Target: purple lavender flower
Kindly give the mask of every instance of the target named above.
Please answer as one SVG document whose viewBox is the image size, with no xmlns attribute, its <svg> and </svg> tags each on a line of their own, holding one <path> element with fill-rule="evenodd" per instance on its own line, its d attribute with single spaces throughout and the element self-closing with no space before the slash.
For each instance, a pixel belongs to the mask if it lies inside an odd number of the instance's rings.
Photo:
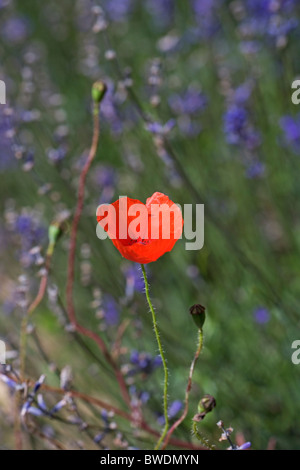
<svg viewBox="0 0 300 470">
<path fill-rule="evenodd" d="M 262 325 L 268 323 L 270 319 L 270 314 L 268 310 L 264 307 L 260 306 L 254 310 L 253 314 L 255 322 Z"/>
<path fill-rule="evenodd" d="M 94 442 L 97 443 L 101 443 L 101 442 L 104 438 L 106 435 L 106 433 L 104 432 L 100 432 L 102 433 L 98 433 L 95 437 L 94 435 Z"/>
<path fill-rule="evenodd" d="M 246 173 L 246 177 L 250 179 L 254 179 L 259 178 L 265 174 L 265 166 L 262 162 L 258 161 L 253 161 L 255 162 L 251 162 L 251 164 L 247 164 Z"/>
<path fill-rule="evenodd" d="M 16 306 L 16 304 L 15 299 L 11 297 L 11 298 L 5 300 L 2 305 L 2 310 L 5 316 L 6 315 L 10 315 L 14 310 Z"/>
<path fill-rule="evenodd" d="M 246 450 L 250 448 L 251 446 L 251 442 L 247 442 L 243 444 L 236 449 L 237 450 Z"/>
<path fill-rule="evenodd" d="M 297 3 L 293 0 L 279 0 L 277 3 L 272 0 L 266 0 L 262 1 L 258 0 L 247 0 L 245 5 L 246 13 L 245 18 L 241 24 L 241 30 L 246 36 L 253 35 L 251 36 L 269 37 L 276 40 L 285 37 L 298 26 L 298 22 L 294 17 L 294 9 Z"/>
<path fill-rule="evenodd" d="M 182 401 L 178 400 L 175 400 L 170 404 L 168 412 L 168 415 L 170 419 L 174 418 L 181 410 L 183 406 L 183 405 Z"/>
<path fill-rule="evenodd" d="M 270 10 L 272 0 L 246 0 L 246 6 L 249 13 L 250 13 L 256 17 L 264 18 L 269 17 L 271 10 L 271 8 Z"/>
<path fill-rule="evenodd" d="M 133 264 L 131 265 L 126 265 L 126 266 L 123 270 L 125 276 L 126 282 L 126 296 L 127 298 L 131 298 L 133 296 L 134 292 L 143 292 L 144 290 L 144 281 L 142 277 L 140 268 L 137 264 Z"/>
<path fill-rule="evenodd" d="M 65 158 L 68 149 L 64 146 L 61 146 L 57 148 L 51 148 L 47 150 L 47 155 L 50 161 L 56 164 L 63 160 Z"/>
<path fill-rule="evenodd" d="M 45 414 L 42 410 L 38 408 L 33 406 L 29 406 L 26 410 L 26 413 L 28 413 L 37 417 L 43 416 Z"/>
<path fill-rule="evenodd" d="M 117 172 L 115 168 L 109 165 L 98 165 L 94 171 L 93 179 L 96 186 L 98 188 L 102 191 L 99 198 L 99 204 L 105 204 L 110 203 L 113 197 L 115 192 L 115 188 L 117 181 Z"/>
<path fill-rule="evenodd" d="M 103 299 L 102 306 L 104 313 L 104 319 L 107 326 L 114 326 L 118 324 L 119 323 L 120 315 L 119 308 L 117 303 L 115 299 L 110 295 L 106 294 Z"/>
<path fill-rule="evenodd" d="M 101 409 L 101 417 L 104 422 L 106 426 L 109 426 L 109 419 L 107 410 L 103 409 L 102 411 Z"/>
<path fill-rule="evenodd" d="M 273 21 L 272 21 L 268 28 L 268 32 L 270 36 L 272 36 L 276 38 L 287 36 L 290 32 L 297 28 L 297 27 L 299 23 L 295 18 L 288 19 L 286 20 L 282 19 L 278 20 L 277 18 Z"/>
<path fill-rule="evenodd" d="M 105 12 L 106 10 L 108 16 L 111 21 L 118 22 L 126 21 L 131 10 L 133 6 L 133 1 L 131 0 L 105 0 L 104 4 Z"/>
<path fill-rule="evenodd" d="M 162 365 L 162 361 L 160 356 L 153 357 L 149 354 L 144 352 L 138 352 L 137 350 L 133 350 L 130 357 L 130 362 L 134 367 L 129 370 L 128 375 L 131 376 L 136 374 L 141 373 L 148 375 L 152 373 L 154 370 Z"/>
<path fill-rule="evenodd" d="M 146 0 L 146 7 L 149 12 L 152 16 L 154 20 L 154 24 L 160 27 L 166 27 L 170 25 L 173 21 L 174 15 L 175 4 L 173 0 Z"/>
<path fill-rule="evenodd" d="M 23 251 L 28 251 L 34 246 L 39 244 L 45 235 L 46 231 L 44 227 L 38 223 L 38 221 L 33 217 L 29 214 L 25 213 L 20 215 L 16 218 L 15 225 L 15 231 L 20 235 L 21 245 Z"/>
<path fill-rule="evenodd" d="M 37 401 L 39 408 L 45 411 L 47 411 L 47 407 L 43 397 L 42 394 L 38 394 L 37 397 Z"/>
<path fill-rule="evenodd" d="M 114 186 L 116 182 L 116 169 L 109 165 L 99 165 L 95 168 L 94 172 L 95 176 L 95 181 L 101 186 L 99 187 L 106 186 Z"/>
<path fill-rule="evenodd" d="M 11 379 L 7 376 L 3 374 L 0 374 L 0 379 L 7 385 L 11 388 L 14 389 L 16 389 L 17 383 L 13 380 Z"/>
<path fill-rule="evenodd" d="M 295 154 L 300 154 L 300 113 L 293 117 L 288 115 L 281 118 L 280 125 L 284 133 L 285 142 L 292 150 Z"/>
<path fill-rule="evenodd" d="M 176 416 L 181 410 L 183 406 L 183 403 L 179 400 L 174 400 L 170 405 L 168 411 L 168 415 L 169 419 L 172 419 L 176 417 Z M 159 415 L 157 419 L 158 423 L 162 426 L 165 424 L 165 420 L 164 415 Z"/>
<path fill-rule="evenodd" d="M 19 16 L 9 18 L 2 27 L 1 34 L 2 38 L 8 43 L 13 43 L 18 44 L 23 42 L 27 37 L 29 33 L 29 23 L 27 18 Z"/>
<path fill-rule="evenodd" d="M 149 401 L 150 397 L 150 393 L 144 390 L 138 391 L 135 385 L 133 385 L 129 388 L 129 392 L 132 398 L 133 403 L 134 402 L 139 401 L 143 404 L 147 403 Z"/>
<path fill-rule="evenodd" d="M 203 92 L 192 87 L 190 87 L 184 92 L 180 94 L 176 94 L 172 95 L 169 99 L 169 104 L 174 113 L 180 115 L 182 114 L 193 115 L 197 114 L 205 108 L 207 104 L 207 99 Z"/>
<path fill-rule="evenodd" d="M 34 395 L 39 389 L 43 383 L 45 379 L 45 375 L 42 375 L 34 385 L 33 391 Z"/>
<path fill-rule="evenodd" d="M 7 6 L 10 0 L 0 0 L 0 9 L 1 9 Z"/>
<path fill-rule="evenodd" d="M 252 55 L 257 54 L 261 47 L 259 42 L 258 41 L 250 40 L 248 41 L 241 41 L 239 47 L 242 53 L 246 55 Z"/>
<path fill-rule="evenodd" d="M 161 123 L 157 122 L 153 122 L 149 123 L 146 125 L 146 129 L 153 134 L 160 135 L 165 135 L 169 133 L 172 130 L 176 123 L 175 119 L 169 119 L 163 126 Z"/>
<path fill-rule="evenodd" d="M 16 162 L 14 157 L 14 153 L 13 149 L 14 145 L 14 137 L 15 133 L 14 124 L 14 118 L 12 109 L 7 106 L 0 106 L 0 139 L 1 143 L 0 152 L 0 172 L 12 167 L 16 167 Z"/>
<path fill-rule="evenodd" d="M 66 407 L 67 401 L 66 399 L 63 399 L 61 400 L 55 405 L 53 407 L 50 411 L 50 414 L 52 414 L 56 413 L 61 410 L 65 405 Z"/>
<path fill-rule="evenodd" d="M 192 0 L 192 8 L 196 18 L 197 22 L 197 26 L 200 37 L 205 39 L 211 37 L 219 29 L 220 25 L 216 14 L 216 10 L 219 6 L 221 2 L 217 0 Z"/>
<path fill-rule="evenodd" d="M 103 100 L 101 104 L 101 113 L 104 119 L 108 123 L 109 127 L 114 134 L 118 135 L 123 131 L 123 127 L 115 95 L 114 83 L 108 80 L 106 81 L 107 87 L 107 91 Z"/>
<path fill-rule="evenodd" d="M 236 145 L 245 146 L 247 149 L 252 150 L 259 146 L 260 142 L 260 137 L 257 131 L 255 131 L 250 121 L 249 114 L 246 108 L 235 103 L 230 105 L 225 113 L 224 118 L 224 130 L 226 137 L 226 139 L 229 144 Z"/>
<path fill-rule="evenodd" d="M 233 100 L 236 104 L 241 105 L 247 103 L 251 96 L 252 91 L 253 87 L 253 85 L 250 81 L 242 84 L 240 86 L 236 88 L 234 92 L 234 96 Z"/>
<path fill-rule="evenodd" d="M 224 116 L 224 130 L 226 135 L 226 139 L 229 144 L 237 145 L 243 141 L 248 120 L 248 114 L 245 108 L 234 104 L 228 108 Z"/>
</svg>

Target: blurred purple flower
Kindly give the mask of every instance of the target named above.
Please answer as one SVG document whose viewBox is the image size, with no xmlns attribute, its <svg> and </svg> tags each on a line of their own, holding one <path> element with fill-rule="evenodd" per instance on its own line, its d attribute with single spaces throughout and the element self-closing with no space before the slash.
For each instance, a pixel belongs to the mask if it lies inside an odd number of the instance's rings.
<svg viewBox="0 0 300 470">
<path fill-rule="evenodd" d="M 160 27 L 164 27 L 168 26 L 172 23 L 174 16 L 175 4 L 174 0 L 146 0 L 146 7 L 149 12 L 152 16 L 154 20 L 154 25 Z"/>
<path fill-rule="evenodd" d="M 138 391 L 135 385 L 131 385 L 129 389 L 129 392 L 132 398 L 132 401 L 139 400 L 140 402 L 144 404 L 148 402 L 150 398 L 150 393 L 146 391 Z"/>
<path fill-rule="evenodd" d="M 226 137 L 226 139 L 229 144 L 236 145 L 245 146 L 248 150 L 252 150 L 259 146 L 260 142 L 260 137 L 257 131 L 256 132 L 250 122 L 248 110 L 243 106 L 238 105 L 234 103 L 230 105 L 225 113 L 224 118 L 224 130 Z"/>
<path fill-rule="evenodd" d="M 264 307 L 263 307 L 259 306 L 261 307 L 256 308 L 253 313 L 255 322 L 259 324 L 265 324 L 269 322 L 270 318 L 270 314 L 268 310 Z"/>
<path fill-rule="evenodd" d="M 246 169 L 246 177 L 250 179 L 255 179 L 260 177 L 264 175 L 265 173 L 265 166 L 262 162 L 258 161 L 255 161 L 248 165 Z"/>
<path fill-rule="evenodd" d="M 116 182 L 116 170 L 112 166 L 106 165 L 100 165 L 94 169 L 94 175 L 95 181 L 101 186 L 99 187 L 108 186 L 114 186 Z"/>
<path fill-rule="evenodd" d="M 115 91 L 113 82 L 106 80 L 107 87 L 107 91 L 101 104 L 101 109 L 100 113 L 101 113 L 105 121 L 108 123 L 109 127 L 113 133 L 118 135 L 123 131 L 123 127 L 119 111 L 117 104 L 117 101 L 115 97 Z"/>
<path fill-rule="evenodd" d="M 23 42 L 27 37 L 29 33 L 29 22 L 27 18 L 19 16 L 15 16 L 8 19 L 4 24 L 1 29 L 1 35 L 4 40 L 9 43 L 13 43 L 18 44 Z"/>
<path fill-rule="evenodd" d="M 133 1 L 131 0 L 105 0 L 104 3 L 104 8 L 107 13 L 108 16 L 111 21 L 118 22 L 126 21 L 129 14 L 133 6 Z"/>
<path fill-rule="evenodd" d="M 43 397 L 42 394 L 38 394 L 37 397 L 37 401 L 39 408 L 44 409 L 42 410 L 47 411 L 47 407 Z"/>
<path fill-rule="evenodd" d="M 246 450 L 250 448 L 251 446 L 251 442 L 245 442 L 245 443 L 238 447 L 236 450 Z"/>
<path fill-rule="evenodd" d="M 153 134 L 161 135 L 165 135 L 169 133 L 172 130 L 176 123 L 176 120 L 174 119 L 169 119 L 163 126 L 161 123 L 157 122 L 153 122 L 146 124 L 146 129 Z"/>
<path fill-rule="evenodd" d="M 119 307 L 116 301 L 111 295 L 107 294 L 106 294 L 103 299 L 102 306 L 104 313 L 104 319 L 107 326 L 114 326 L 118 324 L 120 316 Z"/>
<path fill-rule="evenodd" d="M 300 113 L 293 117 L 288 115 L 281 118 L 280 121 L 280 126 L 284 133 L 284 137 L 287 144 L 296 154 L 300 154 Z"/>
<path fill-rule="evenodd" d="M 0 379 L 7 385 L 11 388 L 16 390 L 17 384 L 14 380 L 11 379 L 7 376 L 3 374 L 0 374 Z"/>
<path fill-rule="evenodd" d="M 134 292 L 143 292 L 144 290 L 144 281 L 142 277 L 141 271 L 139 266 L 135 264 L 131 265 L 125 265 L 127 266 L 123 269 L 126 281 L 126 296 L 127 298 L 131 298 L 133 296 Z"/>
<path fill-rule="evenodd" d="M 181 410 L 183 406 L 183 403 L 179 400 L 174 400 L 170 405 L 168 411 L 168 415 L 169 419 L 172 419 L 176 417 L 176 416 Z M 165 419 L 163 415 L 160 415 L 157 419 L 159 425 L 163 426 L 165 423 Z"/>
<path fill-rule="evenodd" d="M 13 149 L 14 145 L 14 137 L 15 133 L 13 112 L 12 109 L 7 106 L 0 106 L 0 140 L 1 144 L 0 151 L 0 172 L 5 170 L 8 168 L 16 166 L 16 162 L 14 157 L 14 153 Z"/>
<path fill-rule="evenodd" d="M 39 416 L 43 416 L 45 413 L 40 409 L 36 407 L 30 406 L 26 409 L 26 412 L 32 415 L 39 417 Z"/>
<path fill-rule="evenodd" d="M 244 137 L 247 124 L 248 120 L 248 114 L 245 108 L 235 105 L 231 105 L 227 110 L 224 116 L 224 129 L 226 136 L 227 142 L 235 145 L 241 143 Z"/>
<path fill-rule="evenodd" d="M 199 36 L 206 39 L 212 36 L 219 29 L 220 25 L 216 12 L 223 0 L 192 0 L 192 8 L 195 15 L 197 21 L 197 25 Z"/>
<path fill-rule="evenodd" d="M 46 233 L 46 230 L 32 215 L 23 213 L 16 218 L 15 225 L 15 232 L 20 235 L 21 245 L 22 251 L 28 251 L 34 246 L 38 245 L 42 240 Z"/>
<path fill-rule="evenodd" d="M 117 172 L 115 168 L 109 165 L 99 165 L 94 169 L 93 179 L 97 189 L 99 189 L 101 192 L 99 199 L 99 204 L 103 204 L 110 203 L 112 199 L 115 192 L 115 188 L 117 181 Z"/>
<path fill-rule="evenodd" d="M 181 115 L 181 114 L 194 115 L 205 109 L 207 103 L 207 99 L 203 92 L 192 87 L 190 87 L 184 92 L 180 94 L 176 94 L 172 95 L 169 99 L 169 104 L 174 113 Z"/>
<path fill-rule="evenodd" d="M 181 410 L 183 406 L 183 404 L 180 400 L 176 400 L 172 402 L 169 407 L 168 415 L 170 419 L 174 418 Z"/>
<path fill-rule="evenodd" d="M 11 0 L 0 0 L 0 9 L 6 7 L 10 1 Z"/>
<path fill-rule="evenodd" d="M 247 36 L 252 35 L 252 36 L 257 35 L 263 37 L 267 36 L 275 38 L 281 38 L 286 36 L 297 27 L 299 22 L 295 18 L 294 8 L 296 7 L 296 1 L 292 0 L 279 0 L 275 2 L 272 0 L 247 0 L 245 4 L 245 18 L 241 24 L 241 29 Z"/>
<path fill-rule="evenodd" d="M 130 362 L 134 367 L 129 370 L 128 375 L 131 376 L 136 374 L 141 373 L 149 375 L 156 369 L 162 365 L 162 361 L 160 356 L 153 357 L 149 354 L 144 352 L 139 352 L 136 350 L 132 350 L 130 358 Z"/>
<path fill-rule="evenodd" d="M 242 53 L 246 55 L 252 55 L 257 54 L 261 46 L 260 45 L 258 41 L 248 40 L 250 41 L 241 41 L 239 47 Z"/>
<path fill-rule="evenodd" d="M 5 316 L 6 315 L 10 315 L 14 310 L 16 305 L 15 300 L 14 298 L 9 298 L 4 301 L 2 305 L 2 310 Z"/>
<path fill-rule="evenodd" d="M 43 383 L 45 379 L 45 375 L 41 375 L 39 379 L 38 378 L 38 382 L 37 380 L 34 385 L 33 391 L 34 395 L 39 389 Z"/>
<path fill-rule="evenodd" d="M 106 433 L 104 432 L 100 432 L 102 433 L 98 433 L 95 437 L 94 435 L 94 441 L 95 443 L 99 443 L 103 440 L 106 435 Z"/>
<path fill-rule="evenodd" d="M 50 414 L 52 414 L 56 413 L 61 410 L 65 405 L 66 407 L 67 401 L 66 399 L 63 399 L 61 400 L 55 405 L 53 407 L 50 411 Z"/>
<path fill-rule="evenodd" d="M 251 82 L 246 82 L 244 83 L 238 87 L 236 89 L 234 93 L 234 102 L 237 104 L 241 105 L 245 103 L 250 99 L 253 87 Z"/>
<path fill-rule="evenodd" d="M 47 150 L 47 155 L 50 161 L 56 164 L 63 160 L 64 159 L 66 155 L 68 150 L 67 147 L 62 145 L 63 146 L 61 146 L 57 148 L 51 148 Z"/>
</svg>

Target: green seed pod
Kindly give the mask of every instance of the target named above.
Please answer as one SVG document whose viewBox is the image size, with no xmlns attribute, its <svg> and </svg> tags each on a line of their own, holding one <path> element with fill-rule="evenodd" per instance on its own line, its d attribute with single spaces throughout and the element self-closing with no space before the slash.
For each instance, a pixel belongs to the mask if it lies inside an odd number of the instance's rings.
<svg viewBox="0 0 300 470">
<path fill-rule="evenodd" d="M 203 326 L 205 321 L 205 307 L 199 304 L 196 304 L 189 308 L 190 314 L 191 314 L 196 325 L 199 329 L 202 329 Z"/>
</svg>

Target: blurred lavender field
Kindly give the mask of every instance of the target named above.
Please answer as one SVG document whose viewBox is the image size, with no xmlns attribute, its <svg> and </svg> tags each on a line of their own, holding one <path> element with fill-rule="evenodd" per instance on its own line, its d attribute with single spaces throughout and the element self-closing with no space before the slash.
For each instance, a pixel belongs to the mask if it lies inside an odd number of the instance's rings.
<svg viewBox="0 0 300 470">
<path fill-rule="evenodd" d="M 299 75 L 300 8 L 297 0 L 143 0 L 69 0 L 41 2 L 37 0 L 0 0 L 0 79 L 6 83 L 7 105 L 0 105 L 0 192 L 1 200 L 0 249 L 0 339 L 6 343 L 7 357 L 0 374 L 0 449 L 152 449 L 164 423 L 162 397 L 163 370 L 151 324 L 140 266 L 122 258 L 109 239 L 101 242 L 96 235 L 96 209 L 99 204 L 114 202 L 121 194 L 142 201 L 159 190 L 179 204 L 205 204 L 205 243 L 200 251 L 185 251 L 184 239 L 177 242 L 172 252 L 146 266 L 169 370 L 169 416 L 171 424 L 181 415 L 190 365 L 195 352 L 197 332 L 188 310 L 194 304 L 205 305 L 204 347 L 194 373 L 188 415 L 174 433 L 170 449 L 203 445 L 191 432 L 199 401 L 207 393 L 216 399 L 216 407 L 198 426 L 199 432 L 219 449 L 228 449 L 228 443 L 220 441 L 219 419 L 234 429 L 232 438 L 238 446 L 250 440 L 254 449 L 300 449 L 300 431 L 297 417 L 300 410 L 300 365 L 292 363 L 292 342 L 300 338 L 299 295 L 300 217 L 300 108 L 291 102 L 292 83 Z M 108 87 L 100 112 L 100 143 L 87 180 L 83 212 L 78 229 L 74 293 L 77 321 L 102 338 L 113 361 L 109 362 L 94 341 L 74 329 L 67 312 L 66 289 L 70 231 L 75 209 L 79 178 L 92 140 L 92 84 L 100 78 Z M 58 224 L 62 232 L 53 252 L 45 295 L 31 315 L 27 316 L 45 273 L 49 226 Z M 131 405 L 125 401 L 116 378 L 118 372 L 126 386 Z"/>
</svg>

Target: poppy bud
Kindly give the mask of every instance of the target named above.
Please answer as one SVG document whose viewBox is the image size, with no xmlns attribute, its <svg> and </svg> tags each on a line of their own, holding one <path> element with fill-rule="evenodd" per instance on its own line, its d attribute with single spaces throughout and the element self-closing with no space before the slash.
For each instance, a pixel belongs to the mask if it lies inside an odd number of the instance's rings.
<svg viewBox="0 0 300 470">
<path fill-rule="evenodd" d="M 62 234 L 62 231 L 59 223 L 53 222 L 49 227 L 48 233 L 49 243 L 54 245 Z"/>
<path fill-rule="evenodd" d="M 92 97 L 95 104 L 99 104 L 102 100 L 107 90 L 107 87 L 105 83 L 101 81 L 98 81 L 94 83 L 92 89 Z"/>
<path fill-rule="evenodd" d="M 198 413 L 194 416 L 193 421 L 198 422 L 202 421 L 205 417 L 207 413 L 211 412 L 216 405 L 216 401 L 214 397 L 210 395 L 207 394 L 203 396 L 198 405 Z"/>
<path fill-rule="evenodd" d="M 205 307 L 199 304 L 196 304 L 189 308 L 190 314 L 191 314 L 196 325 L 199 329 L 202 329 L 203 326 L 205 321 Z"/>
<path fill-rule="evenodd" d="M 61 225 L 55 222 L 49 226 L 48 233 L 49 243 L 48 247 L 47 254 L 51 256 L 52 254 L 57 241 L 61 235 L 62 233 Z"/>
<path fill-rule="evenodd" d="M 216 401 L 214 397 L 208 394 L 207 394 L 203 396 L 198 405 L 198 411 L 199 413 L 204 412 L 206 413 L 211 412 L 216 405 Z"/>
<path fill-rule="evenodd" d="M 48 235 L 49 241 L 51 244 L 55 244 L 59 237 L 61 233 L 61 230 L 58 224 L 54 223 L 52 224 L 51 224 L 48 231 Z"/>
</svg>

